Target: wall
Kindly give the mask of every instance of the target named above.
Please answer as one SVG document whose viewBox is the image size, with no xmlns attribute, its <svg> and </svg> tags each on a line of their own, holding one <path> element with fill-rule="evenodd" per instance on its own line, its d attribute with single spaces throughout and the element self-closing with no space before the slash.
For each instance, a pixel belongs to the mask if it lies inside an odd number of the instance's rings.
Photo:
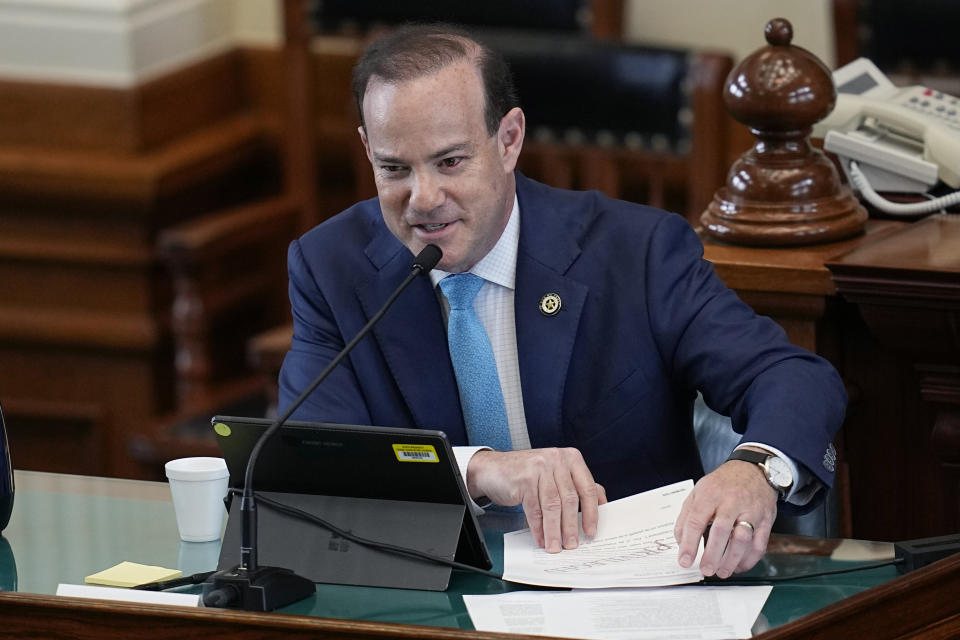
<svg viewBox="0 0 960 640">
<path fill-rule="evenodd" d="M 765 44 L 763 33 L 764 25 L 774 17 L 788 18 L 795 29 L 793 44 L 804 47 L 819 57 L 831 70 L 835 63 L 832 0 L 627 0 L 624 22 L 627 39 L 653 44 L 668 46 L 717 48 L 731 52 L 737 61 Z"/>
<path fill-rule="evenodd" d="M 235 0 L 232 5 L 232 25 L 234 37 L 242 44 L 256 46 L 278 46 L 282 39 L 282 24 L 278 0 Z"/>
</svg>

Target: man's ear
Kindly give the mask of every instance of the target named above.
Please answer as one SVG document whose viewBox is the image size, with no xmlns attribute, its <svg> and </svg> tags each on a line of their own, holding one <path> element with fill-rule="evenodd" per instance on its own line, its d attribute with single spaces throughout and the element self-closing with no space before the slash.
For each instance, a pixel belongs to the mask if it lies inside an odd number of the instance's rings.
<svg viewBox="0 0 960 640">
<path fill-rule="evenodd" d="M 372 164 L 373 162 L 369 146 L 364 127 L 362 125 L 358 127 L 358 132 L 361 140 L 364 147 L 365 153 L 368 159 Z"/>
<path fill-rule="evenodd" d="M 498 146 L 500 150 L 504 168 L 506 172 L 512 172 L 516 166 L 523 142 L 525 133 L 525 115 L 519 107 L 514 107 L 501 120 L 498 132 Z"/>
</svg>

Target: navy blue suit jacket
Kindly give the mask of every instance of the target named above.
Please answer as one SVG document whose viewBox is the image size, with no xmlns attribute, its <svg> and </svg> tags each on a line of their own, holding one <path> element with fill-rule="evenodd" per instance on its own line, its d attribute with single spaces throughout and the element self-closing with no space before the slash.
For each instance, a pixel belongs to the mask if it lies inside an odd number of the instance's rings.
<svg viewBox="0 0 960 640">
<path fill-rule="evenodd" d="M 823 458 L 844 416 L 846 396 L 834 367 L 810 352 L 791 345 L 775 322 L 758 316 L 718 279 L 710 263 L 702 259 L 702 244 L 682 216 L 608 198 L 598 192 L 575 192 L 551 188 L 516 174 L 521 220 L 515 299 L 519 367 L 527 423 L 532 447 L 573 446 L 579 448 L 594 476 L 612 499 L 703 474 L 692 430 L 692 402 L 698 389 L 712 408 L 727 415 L 746 439 L 775 446 L 809 469 L 828 486 L 832 484 L 832 457 L 826 465 Z M 466 444 L 465 430 L 439 302 L 428 277 L 416 279 L 369 335 L 294 414 L 299 419 L 444 430 L 454 444 Z M 358 331 L 410 271 L 412 255 L 385 227 L 376 198 L 357 204 L 294 241 L 289 250 L 290 293 L 295 331 L 280 377 L 280 409 L 286 408 Z M 559 294 L 563 309 L 552 318 L 539 312 L 540 297 L 551 292 Z"/>
</svg>

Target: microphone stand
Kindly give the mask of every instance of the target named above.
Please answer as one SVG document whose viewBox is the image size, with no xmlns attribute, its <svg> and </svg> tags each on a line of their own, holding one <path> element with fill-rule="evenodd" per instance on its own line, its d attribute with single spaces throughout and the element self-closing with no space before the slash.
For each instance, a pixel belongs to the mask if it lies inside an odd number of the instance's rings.
<svg viewBox="0 0 960 640">
<path fill-rule="evenodd" d="M 415 258 L 410 273 L 391 295 L 379 310 L 300 395 L 286 411 L 261 434 L 251 451 L 245 471 L 240 510 L 242 519 L 240 563 L 236 567 L 214 573 L 203 585 L 203 601 L 205 606 L 233 608 L 251 611 L 270 611 L 309 597 L 315 593 L 315 584 L 310 580 L 296 574 L 290 569 L 259 565 L 257 557 L 257 518 L 256 503 L 253 487 L 253 473 L 258 456 L 264 445 L 342 360 L 381 318 L 397 298 L 416 277 L 430 271 L 440 260 L 443 252 L 434 245 L 427 245 Z"/>
</svg>

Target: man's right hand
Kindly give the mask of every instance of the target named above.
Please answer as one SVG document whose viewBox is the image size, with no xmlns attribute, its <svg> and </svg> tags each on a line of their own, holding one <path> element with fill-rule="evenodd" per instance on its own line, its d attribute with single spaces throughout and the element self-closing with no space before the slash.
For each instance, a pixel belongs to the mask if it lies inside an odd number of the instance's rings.
<svg viewBox="0 0 960 640">
<path fill-rule="evenodd" d="M 485 497 L 499 505 L 510 506 L 521 504 L 535 541 L 550 553 L 576 548 L 579 542 L 578 509 L 582 514 L 582 529 L 587 536 L 595 536 L 598 522 L 598 505 L 607 502 L 604 488 L 595 482 L 579 450 L 572 448 L 544 448 L 505 452 L 486 450 L 479 451 L 471 458 L 467 470 L 467 488 L 472 498 Z"/>
</svg>

